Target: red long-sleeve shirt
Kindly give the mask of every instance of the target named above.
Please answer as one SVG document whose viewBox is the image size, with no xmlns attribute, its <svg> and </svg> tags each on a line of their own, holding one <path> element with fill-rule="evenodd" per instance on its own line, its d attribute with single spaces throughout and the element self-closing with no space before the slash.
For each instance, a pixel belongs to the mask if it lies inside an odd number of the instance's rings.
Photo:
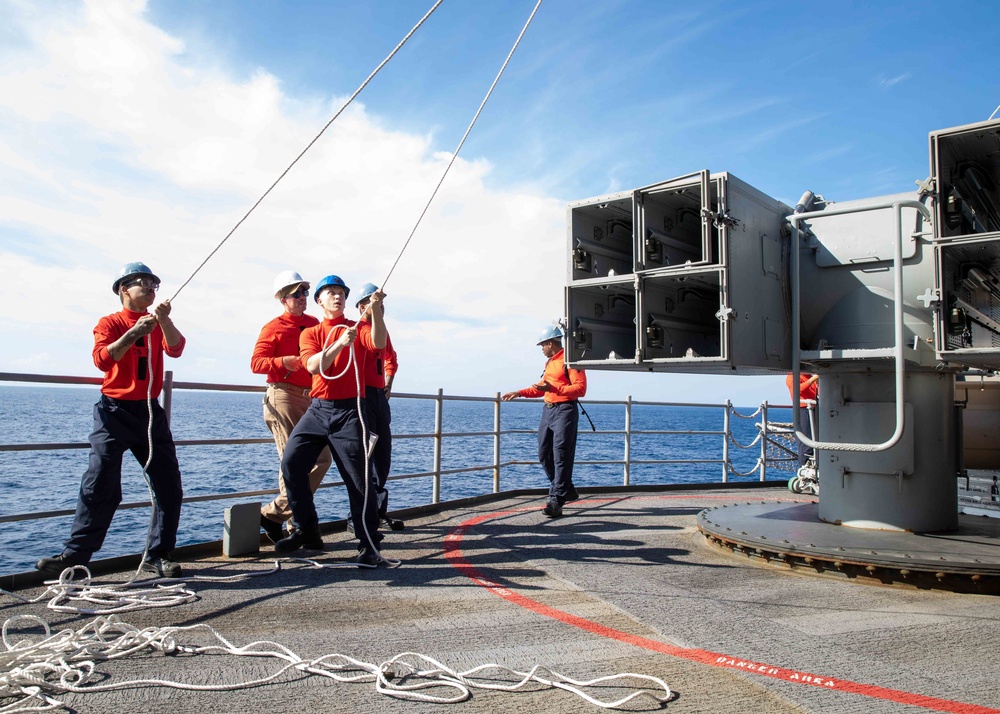
<svg viewBox="0 0 1000 714">
<path fill-rule="evenodd" d="M 585 371 L 571 368 L 566 369 L 564 363 L 564 350 L 561 350 L 547 361 L 542 377 L 551 387 L 550 391 L 544 392 L 532 386 L 518 391 L 520 396 L 530 398 L 544 397 L 544 401 L 548 403 L 560 403 L 576 400 L 585 396 L 587 387 Z"/>
<path fill-rule="evenodd" d="M 338 354 L 326 371 L 327 375 L 338 375 L 343 371 L 343 375 L 336 379 L 327 379 L 320 374 L 312 375 L 312 388 L 310 395 L 315 398 L 332 400 L 336 399 L 355 398 L 358 394 L 356 376 L 353 368 L 345 370 L 350 358 L 350 349 L 345 347 Z M 320 323 L 303 331 L 300 338 L 300 356 L 304 365 L 314 355 L 322 351 L 324 347 L 338 340 L 343 330 L 340 325 L 348 327 L 357 324 L 341 316 L 334 320 L 325 319 Z M 357 327 L 357 335 L 354 345 L 354 352 L 363 387 L 367 358 L 369 354 L 379 351 L 374 344 L 370 325 L 361 322 Z"/>
<path fill-rule="evenodd" d="M 795 398 L 795 391 L 799 391 L 800 407 L 808 406 L 805 400 L 812 400 L 814 401 L 818 399 L 818 380 L 807 386 L 806 383 L 813 375 L 800 372 L 799 379 L 799 389 L 795 390 L 792 383 L 793 376 L 790 372 L 786 377 L 786 385 L 789 389 L 791 398 Z"/>
<path fill-rule="evenodd" d="M 297 317 L 286 312 L 265 324 L 261 331 L 253 351 L 250 362 L 251 371 L 256 374 L 265 374 L 267 383 L 286 382 L 298 387 L 307 388 L 312 384 L 312 376 L 304 367 L 291 373 L 283 366 L 282 357 L 299 354 L 299 341 L 303 331 L 318 324 L 318 318 L 305 314 Z"/>
<path fill-rule="evenodd" d="M 388 334 L 386 334 L 386 347 L 369 354 L 366 357 L 364 380 L 365 386 L 384 388 L 386 384 L 386 378 L 396 373 L 398 366 L 397 356 Z"/>
<path fill-rule="evenodd" d="M 94 329 L 95 346 L 92 353 L 95 365 L 104 373 L 104 381 L 101 388 L 102 393 L 112 398 L 124 400 L 146 400 L 150 376 L 152 377 L 152 398 L 157 399 L 162 389 L 163 377 L 163 353 L 176 358 L 182 354 L 186 341 L 182 336 L 180 341 L 172 347 L 167 344 L 160 325 L 156 325 L 151 333 L 131 346 L 119 361 L 115 361 L 108 351 L 108 346 L 120 339 L 145 314 L 122 308 L 121 311 L 101 318 Z"/>
</svg>

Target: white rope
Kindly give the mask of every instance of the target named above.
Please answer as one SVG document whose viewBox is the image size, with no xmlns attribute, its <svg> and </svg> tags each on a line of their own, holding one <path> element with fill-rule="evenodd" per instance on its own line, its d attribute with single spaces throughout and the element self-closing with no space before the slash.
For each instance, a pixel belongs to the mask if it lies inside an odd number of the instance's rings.
<svg viewBox="0 0 1000 714">
<path fill-rule="evenodd" d="M 542 0 L 538 0 L 529 17 L 502 65 L 498 73 L 481 103 L 452 156 L 435 188 L 419 216 L 414 226 L 381 284 L 380 289 L 384 290 L 388 281 L 417 230 L 450 170 L 469 135 L 501 77 L 515 51 L 537 12 Z"/>
<path fill-rule="evenodd" d="M 601 708 L 616 708 L 641 696 L 662 704 L 674 696 L 665 681 L 649 675 L 626 673 L 580 681 L 538 665 L 525 673 L 492 662 L 463 672 L 454 670 L 427 656 L 411 652 L 401 653 L 380 664 L 367 663 L 335 652 L 308 661 L 280 643 L 263 640 L 236 647 L 214 628 L 204 625 L 137 628 L 113 616 L 98 617 L 75 630 L 68 629 L 52 634 L 48 623 L 36 616 L 24 615 L 7 619 L 1 632 L 6 650 L 0 654 L 0 701 L 0 713 L 45 710 L 64 706 L 56 697 L 69 693 L 85 694 L 129 688 L 158 686 L 191 691 L 228 691 L 258 686 L 276 680 L 290 670 L 326 677 L 341 682 L 374 682 L 376 692 L 398 699 L 434 703 L 456 703 L 470 699 L 472 688 L 514 692 L 535 684 L 568 691 Z M 156 678 L 109 682 L 107 676 L 97 670 L 97 664 L 148 653 L 157 654 L 221 654 L 274 659 L 284 662 L 275 672 L 256 679 L 232 683 L 193 684 Z M 639 680 L 635 691 L 615 701 L 603 701 L 582 690 L 620 680 Z M 38 639 L 26 638 L 13 643 L 12 628 L 20 623 L 43 628 L 44 636 Z M 181 637 L 200 635 L 208 644 L 181 642 Z M 507 683 L 497 682 L 498 674 L 518 680 Z M 444 688 L 444 695 L 421 692 L 433 688 Z"/>
<path fill-rule="evenodd" d="M 758 471 L 761 465 L 761 460 L 759 456 L 755 464 L 749 471 L 745 472 L 740 472 L 736 470 L 733 466 L 732 462 L 727 462 L 727 467 L 729 471 L 732 475 L 741 476 L 748 476 Z"/>
<path fill-rule="evenodd" d="M 731 433 L 728 436 L 730 442 L 739 448 L 748 449 L 758 444 L 762 437 L 763 433 L 759 431 L 757 435 L 751 443 L 746 445 L 741 444 Z"/>
<path fill-rule="evenodd" d="M 329 127 L 346 109 L 376 75 L 394 56 L 438 7 L 443 0 L 437 0 L 430 9 L 404 37 L 389 54 L 362 83 L 320 131 L 268 188 L 201 263 L 173 295 L 172 300 L 177 296 L 241 225 L 303 156 L 319 139 Z"/>
<path fill-rule="evenodd" d="M 755 417 L 761 413 L 763 409 L 763 405 L 760 405 L 752 414 L 746 415 L 740 414 L 734 407 L 730 406 L 729 409 L 730 413 L 739 418 L 746 419 L 751 419 Z"/>
<path fill-rule="evenodd" d="M 0 592 L 27 604 L 46 601 L 49 609 L 59 612 L 83 615 L 102 615 L 153 608 L 169 607 L 199 600 L 197 593 L 188 588 L 188 581 L 219 582 L 231 582 L 272 575 L 281 571 L 283 563 L 299 563 L 322 569 L 356 568 L 354 562 L 322 563 L 310 559 L 285 557 L 276 559 L 271 569 L 246 572 L 223 576 L 189 575 L 178 579 L 154 577 L 136 583 L 136 576 L 121 584 L 95 584 L 91 572 L 86 566 L 78 565 L 67 568 L 61 573 L 58 579 L 45 581 L 46 590 L 34 598 L 28 598 L 0 588 Z M 71 604 L 77 602 L 87 603 L 90 607 Z"/>
</svg>

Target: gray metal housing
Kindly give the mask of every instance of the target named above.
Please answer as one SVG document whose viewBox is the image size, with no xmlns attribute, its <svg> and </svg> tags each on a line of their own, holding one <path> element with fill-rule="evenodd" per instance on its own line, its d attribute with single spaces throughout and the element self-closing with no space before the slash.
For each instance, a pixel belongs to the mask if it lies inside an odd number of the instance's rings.
<svg viewBox="0 0 1000 714">
<path fill-rule="evenodd" d="M 680 372 L 757 373 L 790 368 L 790 310 L 787 289 L 787 242 L 783 237 L 784 219 L 792 210 L 730 174 L 704 171 L 638 189 L 570 203 L 567 220 L 570 261 L 565 301 L 570 333 L 565 345 L 569 363 L 582 368 Z"/>
</svg>

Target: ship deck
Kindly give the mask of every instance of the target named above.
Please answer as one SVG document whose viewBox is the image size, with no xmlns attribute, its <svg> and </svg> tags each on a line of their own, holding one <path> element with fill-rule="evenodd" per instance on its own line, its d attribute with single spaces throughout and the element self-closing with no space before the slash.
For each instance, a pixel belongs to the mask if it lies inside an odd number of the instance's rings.
<svg viewBox="0 0 1000 714">
<path fill-rule="evenodd" d="M 183 562 L 189 586 L 198 593 L 197 601 L 169 608 L 122 613 L 119 618 L 138 627 L 207 623 L 236 645 L 272 639 L 307 659 L 335 652 L 376 664 L 404 652 L 420 652 L 458 671 L 493 662 L 523 671 L 539 663 L 578 680 L 631 671 L 661 678 L 673 689 L 673 699 L 662 708 L 671 712 L 1000 712 L 996 654 L 1000 649 L 1000 598 L 987 595 L 862 584 L 848 578 L 816 577 L 759 564 L 712 548 L 696 528 L 697 513 L 721 504 L 776 499 L 810 501 L 780 488 L 593 492 L 566 506 L 562 519 L 545 519 L 540 495 L 515 495 L 407 516 L 407 529 L 385 535 L 384 556 L 402 561 L 400 568 L 318 568 L 305 563 L 284 563 L 278 573 L 231 582 L 191 578 L 270 571 L 274 562 L 270 547 L 249 558 L 203 557 Z M 199 692 L 147 686 L 107 692 L 59 695 L 64 704 L 79 712 L 304 711 L 373 712 L 588 712 L 600 709 L 568 692 L 534 685 L 523 692 L 475 690 L 467 701 L 449 705 L 401 701 L 376 692 L 371 681 L 344 683 L 299 672 L 286 672 L 278 681 L 245 689 Z M 283 663 L 268 659 L 209 654 L 181 655 L 142 654 L 97 665 L 107 682 L 144 678 L 231 684 L 265 676 Z M 55 613 L 39 604 L 17 604 L 4 599 L 4 619 L 21 614 L 39 615 L 55 628 L 78 627 L 93 617 Z M 355 550 L 349 534 L 340 529 L 325 536 L 326 551 L 309 555 L 320 565 L 341 565 Z M 622 706 L 631 712 L 660 710 L 655 701 L 639 699 Z M 607 701 L 630 691 L 609 684 L 592 692 Z M 101 583 L 129 576 L 102 574 Z"/>
</svg>

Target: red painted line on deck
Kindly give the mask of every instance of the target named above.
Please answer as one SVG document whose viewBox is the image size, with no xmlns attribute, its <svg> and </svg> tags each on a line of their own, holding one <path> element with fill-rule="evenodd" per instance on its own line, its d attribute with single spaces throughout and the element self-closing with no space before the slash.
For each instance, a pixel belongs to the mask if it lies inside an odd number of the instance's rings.
<svg viewBox="0 0 1000 714">
<path fill-rule="evenodd" d="M 456 569 L 475 583 L 507 601 L 534 612 L 603 637 L 619 641 L 644 649 L 717 667 L 742 670 L 785 681 L 910 705 L 932 710 L 961 714 L 999 714 L 1000 709 L 950 700 L 781 667 L 701 649 L 681 647 L 624 632 L 546 605 L 492 581 L 462 555 L 461 544 L 464 534 L 477 525 L 496 518 L 539 509 L 532 507 L 501 511 L 477 516 L 462 523 L 446 536 L 444 544 L 444 555 Z M 605 499 L 585 499 L 590 503 L 653 498 L 658 499 L 706 499 L 749 500 L 730 496 L 699 495 L 695 496 L 652 496 Z M 796 500 L 798 499 L 751 499 L 750 500 Z"/>
</svg>

